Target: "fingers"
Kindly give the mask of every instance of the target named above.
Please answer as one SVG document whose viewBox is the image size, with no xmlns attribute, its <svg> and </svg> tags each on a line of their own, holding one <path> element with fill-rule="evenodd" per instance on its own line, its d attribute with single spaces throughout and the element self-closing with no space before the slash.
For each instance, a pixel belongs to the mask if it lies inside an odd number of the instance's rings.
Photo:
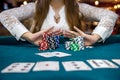
<svg viewBox="0 0 120 80">
<path fill-rule="evenodd" d="M 80 36 L 79 35 L 77 32 L 71 31 L 66 31 L 67 34 L 68 32 L 71 36 L 71 34 L 76 36 Z"/>
<path fill-rule="evenodd" d="M 72 31 L 64 31 L 64 33 L 63 33 L 65 37 L 72 38 L 79 36 L 80 35 L 76 32 Z"/>
<path fill-rule="evenodd" d="M 82 36 L 85 36 L 85 33 L 79 29 L 75 26 L 74 25 L 74 29 Z"/>
<path fill-rule="evenodd" d="M 42 37 L 43 33 L 48 33 L 54 29 L 54 27 L 50 27 L 50 28 L 44 30 L 34 33 L 34 35 L 36 38 L 41 37 Z"/>
<path fill-rule="evenodd" d="M 63 34 L 63 31 L 60 29 L 56 30 L 51 33 L 54 35 L 59 35 L 59 36 Z"/>
</svg>

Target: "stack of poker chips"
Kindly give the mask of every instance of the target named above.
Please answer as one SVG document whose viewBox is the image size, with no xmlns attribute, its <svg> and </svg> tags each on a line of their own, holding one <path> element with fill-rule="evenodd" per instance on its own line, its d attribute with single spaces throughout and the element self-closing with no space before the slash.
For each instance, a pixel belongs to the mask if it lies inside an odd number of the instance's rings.
<svg viewBox="0 0 120 80">
<path fill-rule="evenodd" d="M 77 36 L 79 37 L 73 38 L 69 41 L 67 41 L 65 42 L 65 46 L 66 50 L 78 51 L 83 50 L 84 50 L 84 37 L 80 36 Z"/>
<path fill-rule="evenodd" d="M 42 40 L 39 44 L 40 48 L 39 46 L 39 50 L 47 50 L 47 49 L 51 50 L 55 49 L 59 47 L 59 36 L 53 36 L 52 34 L 44 33 L 43 36 Z"/>
</svg>

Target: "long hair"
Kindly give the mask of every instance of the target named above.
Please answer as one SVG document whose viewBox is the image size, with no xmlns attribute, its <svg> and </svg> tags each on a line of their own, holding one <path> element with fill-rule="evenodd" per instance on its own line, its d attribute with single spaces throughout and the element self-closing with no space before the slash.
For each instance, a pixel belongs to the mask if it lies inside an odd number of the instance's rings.
<svg viewBox="0 0 120 80">
<path fill-rule="evenodd" d="M 64 0 L 65 6 L 65 11 L 66 17 L 68 24 L 69 25 L 71 30 L 75 30 L 73 28 L 73 26 L 77 26 L 77 27 L 81 28 L 81 16 L 79 14 L 79 7 L 77 2 L 75 1 L 77 0 Z M 47 16 L 49 9 L 50 1 L 52 0 L 37 0 L 36 3 L 36 9 L 35 13 L 32 27 L 31 32 L 36 32 L 40 30 L 42 25 L 44 21 Z"/>
</svg>

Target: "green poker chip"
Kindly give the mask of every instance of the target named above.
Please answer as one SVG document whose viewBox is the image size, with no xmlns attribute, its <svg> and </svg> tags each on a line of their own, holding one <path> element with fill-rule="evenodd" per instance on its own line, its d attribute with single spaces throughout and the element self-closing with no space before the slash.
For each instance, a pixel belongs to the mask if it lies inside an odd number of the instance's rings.
<svg viewBox="0 0 120 80">
<path fill-rule="evenodd" d="M 73 44 L 70 45 L 70 49 L 74 51 L 79 51 L 79 47 L 78 44 L 73 43 Z"/>
</svg>

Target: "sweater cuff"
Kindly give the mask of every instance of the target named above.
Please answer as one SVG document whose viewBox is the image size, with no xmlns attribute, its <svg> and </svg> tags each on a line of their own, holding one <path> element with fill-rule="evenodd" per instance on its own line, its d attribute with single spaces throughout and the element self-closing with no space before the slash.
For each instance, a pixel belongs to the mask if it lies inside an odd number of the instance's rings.
<svg viewBox="0 0 120 80">
<path fill-rule="evenodd" d="M 11 32 L 14 37 L 18 40 L 19 40 L 26 41 L 20 37 L 24 34 L 24 33 L 29 32 L 26 28 L 21 26 L 22 25 L 18 25 L 18 26 L 13 28 Z"/>
<path fill-rule="evenodd" d="M 97 42 L 99 42 L 103 41 L 103 42 L 110 36 L 112 31 L 111 32 L 104 27 L 97 27 L 93 30 L 92 34 L 98 34 L 102 39 Z M 109 32 L 110 32 L 110 33 L 109 34 Z"/>
</svg>

